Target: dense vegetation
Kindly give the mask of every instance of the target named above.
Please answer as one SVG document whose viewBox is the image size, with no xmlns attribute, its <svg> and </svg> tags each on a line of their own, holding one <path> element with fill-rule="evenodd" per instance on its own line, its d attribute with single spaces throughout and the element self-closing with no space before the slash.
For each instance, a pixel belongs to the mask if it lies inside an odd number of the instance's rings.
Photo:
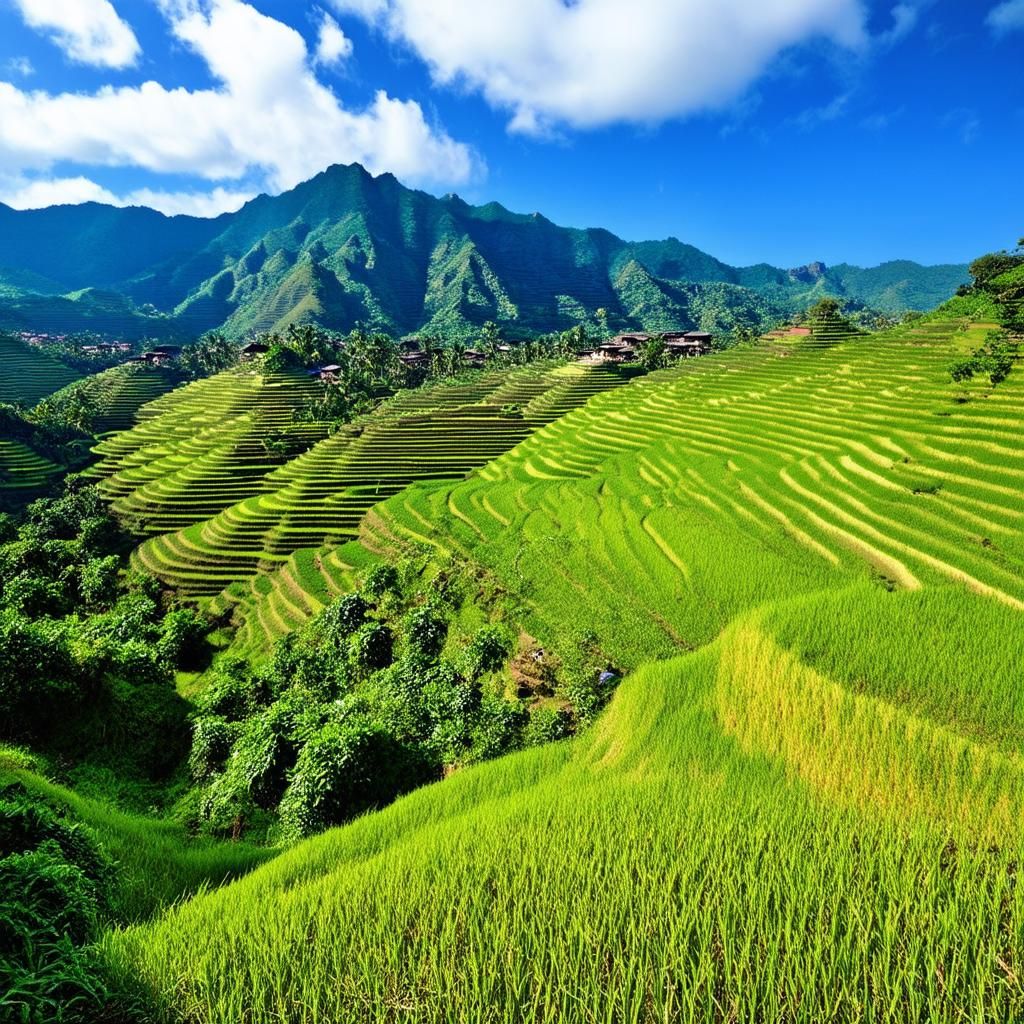
<svg viewBox="0 0 1024 1024">
<path fill-rule="evenodd" d="M 400 337 L 412 333 L 471 338 L 488 319 L 518 336 L 526 337 L 595 320 L 597 309 L 607 309 L 612 329 L 702 329 L 725 333 L 737 324 L 762 328 L 828 293 L 888 314 L 936 306 L 968 278 L 964 266 L 923 267 L 901 260 L 870 269 L 815 264 L 790 271 L 765 265 L 735 269 L 676 239 L 630 244 L 601 229 L 576 230 L 559 227 L 539 214 L 517 215 L 495 203 L 473 208 L 454 195 L 441 199 L 405 188 L 390 174 L 374 178 L 355 165 L 333 168 L 277 197 L 261 196 L 236 213 L 210 220 L 185 217 L 165 218 L 149 210 L 119 210 L 98 206 L 19 212 L 0 207 L 0 267 L 16 268 L 0 278 L 0 327 L 32 324 L 62 331 L 91 329 L 130 338 L 198 335 L 217 328 L 238 339 L 255 331 L 282 331 L 292 322 L 314 322 L 347 333 L 358 321 Z"/>
<path fill-rule="evenodd" d="M 412 379 L 383 334 L 359 330 L 345 339 L 305 327 L 278 333 L 265 356 L 203 377 L 144 406 L 133 426 L 104 440 L 92 475 L 0 522 L 0 677 L 1 769 L 0 821 L 19 821 L 0 853 L 0 869 L 35 896 L 0 911 L 11 927 L 0 964 L 24 1020 L 155 1020 L 173 1022 L 553 1020 L 1007 1021 L 1024 1015 L 1024 914 L 1016 881 L 1024 796 L 1020 642 L 1024 579 L 1018 284 L 1024 253 L 1003 253 L 974 264 L 974 283 L 936 314 L 866 335 L 843 316 L 841 298 L 823 298 L 806 315 L 809 333 L 752 338 L 741 323 L 728 350 L 668 367 L 658 337 L 640 349 L 646 376 L 566 361 L 586 340 L 580 331 L 504 351 L 489 326 L 490 366 L 467 376 L 460 348 L 447 345 Z M 337 398 L 305 370 L 332 362 Z"/>
</svg>

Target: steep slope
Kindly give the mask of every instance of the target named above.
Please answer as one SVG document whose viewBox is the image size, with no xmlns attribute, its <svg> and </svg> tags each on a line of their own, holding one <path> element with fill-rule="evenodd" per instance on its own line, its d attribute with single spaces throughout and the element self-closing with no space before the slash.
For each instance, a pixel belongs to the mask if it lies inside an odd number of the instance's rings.
<svg viewBox="0 0 1024 1024">
<path fill-rule="evenodd" d="M 21 340 L 0 331 L 0 402 L 29 406 L 79 379 L 81 375 L 40 349 L 25 344 Z"/>
<path fill-rule="evenodd" d="M 320 386 L 303 372 L 266 374 L 244 367 L 217 374 L 161 396 L 140 409 L 135 427 L 102 441 L 95 450 L 103 458 L 87 471 L 117 511 L 142 533 L 160 533 L 194 524 L 263 489 L 265 475 L 326 436 L 325 424 L 295 419 Z"/>
<path fill-rule="evenodd" d="M 569 327 L 605 308 L 614 327 L 727 329 L 737 319 L 763 321 L 796 309 L 825 291 L 882 309 L 925 308 L 948 297 L 966 277 L 966 267 L 922 267 L 908 262 L 887 264 L 869 271 L 844 265 L 830 270 L 814 263 L 812 275 L 769 267 L 733 268 L 674 238 L 655 242 L 626 242 L 603 230 L 563 228 L 539 214 L 518 215 L 493 202 L 476 208 L 451 195 L 441 199 L 404 187 L 389 173 L 374 178 L 358 165 L 333 167 L 280 196 L 255 198 L 238 212 L 211 220 L 167 218 L 148 210 L 113 210 L 93 204 L 19 212 L 0 206 L 0 267 L 9 266 L 0 295 L 0 323 L 18 324 L 37 318 L 114 332 L 202 331 L 223 326 L 232 336 L 307 320 L 346 330 L 357 321 L 378 324 L 400 335 L 420 331 L 470 336 L 485 320 L 496 320 L 517 333 L 530 334 Z M 718 285 L 712 300 L 695 288 Z"/>
<path fill-rule="evenodd" d="M 141 977 L 169 1018 L 198 1022 L 461 1020 L 476 1014 L 495 1021 L 935 1021 L 1019 1019 L 1024 1009 L 1017 973 L 1024 953 L 1024 907 L 1016 881 L 1024 803 L 1021 633 L 1024 613 L 1024 459 L 1020 447 L 1024 386 L 1016 368 L 1002 384 L 951 385 L 948 364 L 984 340 L 988 327 L 935 322 L 885 335 L 775 342 L 697 360 L 592 398 L 463 481 L 418 482 L 376 508 L 364 522 L 363 543 L 380 552 L 426 542 L 489 567 L 523 613 L 522 626 L 556 652 L 594 641 L 629 674 L 596 728 L 579 738 L 466 771 L 297 848 L 238 882 L 176 908 L 151 924 L 108 936 L 105 956 L 127 978 Z"/>
<path fill-rule="evenodd" d="M 277 567 L 298 550 L 355 539 L 363 516 L 372 506 L 418 479 L 459 478 L 513 447 L 535 429 L 597 393 L 626 383 L 631 375 L 614 367 L 572 365 L 481 374 L 472 383 L 456 386 L 442 384 L 402 393 L 357 424 L 339 431 L 265 477 L 259 494 L 229 507 L 216 516 L 172 534 L 152 538 L 137 551 L 136 560 L 152 574 L 192 596 L 212 596 L 230 584 Z M 264 641 L 265 645 L 279 634 L 272 630 Z"/>
<path fill-rule="evenodd" d="M 128 429 L 134 424 L 136 415 L 141 407 L 177 386 L 181 379 L 168 369 L 137 363 L 126 363 L 86 377 L 63 388 L 44 400 L 47 407 L 55 411 L 68 404 L 79 405 L 89 410 L 90 429 L 98 435 Z"/>
</svg>

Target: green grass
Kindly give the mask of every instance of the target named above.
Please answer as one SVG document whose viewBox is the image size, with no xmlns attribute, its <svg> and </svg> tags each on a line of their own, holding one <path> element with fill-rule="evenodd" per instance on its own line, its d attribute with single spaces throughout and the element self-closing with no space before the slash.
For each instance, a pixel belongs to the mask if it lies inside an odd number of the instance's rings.
<svg viewBox="0 0 1024 1024">
<path fill-rule="evenodd" d="M 461 478 L 511 448 L 535 430 L 598 393 L 624 385 L 630 376 L 615 369 L 574 365 L 482 373 L 469 383 L 433 385 L 400 394 L 369 416 L 327 438 L 253 483 L 251 496 L 229 505 L 210 519 L 195 514 L 191 468 L 181 510 L 192 520 L 184 529 L 154 537 L 138 550 L 137 561 L 159 578 L 193 596 L 213 596 L 226 588 L 282 566 L 295 582 L 287 561 L 294 552 L 344 543 L 357 537 L 363 516 L 374 505 L 417 480 Z M 151 533 L 167 524 L 166 516 L 146 509 L 145 502 L 172 491 L 187 483 L 184 471 L 155 479 L 130 496 L 118 499 L 117 508 L 139 511 Z M 127 468 L 110 481 L 111 493 L 133 474 L 163 471 L 161 458 L 138 471 Z M 231 470 L 226 458 L 217 468 L 218 489 L 223 493 Z M 153 421 L 153 428 L 178 415 L 172 410 Z M 195 468 L 201 469 L 210 459 L 202 455 Z M 128 438 L 116 438 L 110 447 L 122 445 Z M 245 466 L 237 462 L 239 478 Z M 148 425 L 135 433 L 148 433 Z M 248 592 L 244 585 L 235 594 Z"/>
<path fill-rule="evenodd" d="M 105 953 L 119 969 L 140 974 L 175 1014 L 202 1021 L 716 1020 L 1009 1020 L 1024 1012 L 1024 996 L 1017 978 L 1024 933 L 1024 910 L 1015 888 L 1014 863 L 1021 851 L 1014 826 L 1022 801 L 1020 769 L 990 751 L 961 744 L 956 735 L 878 702 L 855 705 L 760 627 L 755 615 L 700 653 L 646 667 L 625 682 L 596 730 L 579 740 L 506 758 L 413 794 L 387 810 L 304 844 L 238 883 L 185 904 L 151 925 L 109 936 Z M 1004 802 L 998 847 L 990 845 L 991 826 L 980 812 Z M 759 659 L 757 676 L 744 672 L 747 656 Z M 914 648 L 943 639 L 929 633 Z M 994 758 L 1003 775 L 993 783 Z"/>
<path fill-rule="evenodd" d="M 463 480 L 421 481 L 374 507 L 361 523 L 361 544 L 336 549 L 335 587 L 342 590 L 362 559 L 417 543 L 456 552 L 493 572 L 530 635 L 560 653 L 590 635 L 628 675 L 597 725 L 576 739 L 467 770 L 289 851 L 240 881 L 187 902 L 146 925 L 108 935 L 103 950 L 114 970 L 142 981 L 168 1020 L 196 1022 L 405 1021 L 1004 1021 L 1024 1018 L 1024 905 L 1017 885 L 1024 792 L 1021 686 L 1024 597 L 1024 382 L 1015 370 L 1000 387 L 951 385 L 947 366 L 986 332 L 934 321 L 880 335 L 754 346 L 696 361 L 593 397 Z M 329 597 L 316 564 L 293 555 L 287 577 L 298 593 Z M 285 615 L 269 581 L 252 607 Z"/>
<path fill-rule="evenodd" d="M 45 397 L 78 380 L 81 376 L 78 372 L 66 366 L 41 349 L 29 345 L 0 330 L 0 402 L 32 406 Z"/>
<path fill-rule="evenodd" d="M 118 892 L 115 910 L 122 921 L 141 921 L 205 889 L 218 886 L 249 871 L 274 856 L 276 851 L 243 843 L 220 843 L 210 840 L 189 838 L 182 827 L 173 822 L 124 813 L 99 800 L 83 797 L 23 766 L 21 757 L 8 750 L 0 749 L 0 782 L 19 781 L 32 792 L 68 809 L 74 816 L 94 829 L 104 847 L 115 861 Z"/>
</svg>

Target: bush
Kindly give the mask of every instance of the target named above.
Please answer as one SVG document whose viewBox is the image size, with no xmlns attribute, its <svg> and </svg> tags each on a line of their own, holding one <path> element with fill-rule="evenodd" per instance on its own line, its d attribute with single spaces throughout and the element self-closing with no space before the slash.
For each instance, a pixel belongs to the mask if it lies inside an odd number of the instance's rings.
<svg viewBox="0 0 1024 1024">
<path fill-rule="evenodd" d="M 362 627 L 352 636 L 350 649 L 353 661 L 357 668 L 364 672 L 370 672 L 387 667 L 393 661 L 393 635 L 388 627 L 378 622 L 369 622 Z"/>
<path fill-rule="evenodd" d="M 349 636 L 361 627 L 366 620 L 369 606 L 365 600 L 356 592 L 342 597 L 330 605 L 320 618 L 319 622 L 320 626 L 325 632 L 341 637 Z"/>
<path fill-rule="evenodd" d="M 156 645 L 157 657 L 168 664 L 184 668 L 195 668 L 202 664 L 206 651 L 205 639 L 209 628 L 209 621 L 194 608 L 180 608 L 169 612 L 164 616 L 160 628 L 160 637 Z"/>
<path fill-rule="evenodd" d="M 397 594 L 400 590 L 400 579 L 398 571 L 394 566 L 386 563 L 380 563 L 372 568 L 365 578 L 363 590 L 377 601 L 389 593 Z"/>
<path fill-rule="evenodd" d="M 100 921 L 109 913 L 114 870 L 90 831 L 18 787 L 7 787 L 0 797 L 0 1018 L 30 1024 L 53 1024 L 101 1020 L 109 999 L 97 955 L 85 945 L 96 937 Z"/>
<path fill-rule="evenodd" d="M 429 659 L 434 659 L 439 655 L 444 646 L 448 630 L 448 624 L 445 618 L 428 605 L 414 610 L 406 615 L 403 624 L 403 633 L 407 644 L 414 653 Z"/>
<path fill-rule="evenodd" d="M 215 714 L 208 714 L 195 719 L 193 725 L 192 744 L 189 759 L 189 767 L 193 777 L 198 781 L 205 781 L 222 769 L 230 754 L 232 746 L 239 732 L 238 726 Z"/>
<path fill-rule="evenodd" d="M 569 737 L 573 732 L 573 718 L 567 708 L 540 708 L 530 713 L 528 723 L 523 731 L 523 744 L 528 747 L 541 745 Z"/>
<path fill-rule="evenodd" d="M 79 587 L 83 603 L 88 606 L 105 606 L 115 602 L 117 595 L 119 577 L 120 561 L 116 555 L 110 555 L 103 557 L 90 559 L 81 569 Z"/>
<path fill-rule="evenodd" d="M 282 828 L 289 838 L 300 838 L 345 821 L 371 808 L 384 805 L 423 780 L 425 772 L 422 759 L 399 743 L 377 724 L 362 718 L 348 721 L 328 723 L 305 743 L 298 757 L 280 806 Z"/>
<path fill-rule="evenodd" d="M 467 647 L 464 655 L 467 674 L 473 679 L 477 679 L 485 673 L 500 670 L 512 652 L 512 644 L 501 627 L 488 626 L 480 629 L 473 638 Z"/>
</svg>

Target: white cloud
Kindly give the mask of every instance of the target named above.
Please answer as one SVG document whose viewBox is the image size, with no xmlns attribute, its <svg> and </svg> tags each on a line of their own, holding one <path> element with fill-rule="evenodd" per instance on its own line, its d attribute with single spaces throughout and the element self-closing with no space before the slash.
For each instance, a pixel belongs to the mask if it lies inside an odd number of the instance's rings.
<svg viewBox="0 0 1024 1024">
<path fill-rule="evenodd" d="M 237 210 L 254 196 L 251 192 L 229 190 L 219 187 L 207 192 L 166 191 L 143 188 L 119 195 L 84 176 L 30 179 L 17 175 L 12 177 L 0 177 L 0 202 L 19 210 L 36 209 L 57 205 L 75 205 L 88 202 L 95 202 L 116 206 L 146 206 L 169 215 L 185 214 L 200 217 L 212 217 L 225 212 Z"/>
<path fill-rule="evenodd" d="M 89 202 L 97 202 L 118 205 L 118 197 L 86 177 L 79 176 L 59 179 L 41 179 L 29 181 L 22 179 L 0 180 L 0 202 L 17 209 L 34 209 L 56 205 L 71 205 Z"/>
<path fill-rule="evenodd" d="M 1024 0 L 1005 0 L 990 11 L 986 20 L 987 25 L 999 36 L 1017 30 L 1024 31 Z"/>
<path fill-rule="evenodd" d="M 344 33 L 335 19 L 324 12 L 319 29 L 316 56 L 317 63 L 328 67 L 337 65 L 350 57 L 353 51 L 353 44 Z"/>
<path fill-rule="evenodd" d="M 235 203 L 243 193 L 224 187 L 227 182 L 257 181 L 269 192 L 289 188 L 334 163 L 359 161 L 376 174 L 385 170 L 418 183 L 461 184 L 475 175 L 479 165 L 471 149 L 428 123 L 418 103 L 394 99 L 381 90 L 364 110 L 350 111 L 315 76 L 305 42 L 297 31 L 239 0 L 159 0 L 175 38 L 204 60 L 217 85 L 204 89 L 168 88 L 155 81 L 124 87 L 105 86 L 93 93 L 50 93 L 24 90 L 0 81 L 0 173 L 42 176 L 59 163 L 108 167 L 132 167 L 160 174 L 189 174 L 222 184 L 209 197 L 209 209 Z M 166 209 L 193 208 L 204 201 L 174 193 L 147 194 Z"/>
<path fill-rule="evenodd" d="M 919 8 L 913 4 L 904 2 L 894 6 L 891 13 L 893 21 L 892 27 L 880 35 L 877 41 L 884 46 L 893 46 L 909 35 L 917 25 L 920 13 Z"/>
<path fill-rule="evenodd" d="M 784 49 L 822 36 L 856 50 L 867 44 L 861 0 L 718 0 L 713 4 L 700 0 L 605 0 L 519 0 L 514 4 L 485 4 L 475 0 L 331 0 L 337 10 L 377 23 L 392 39 L 404 41 L 427 63 L 436 82 L 464 86 L 482 93 L 493 106 L 510 111 L 512 130 L 535 133 L 562 124 L 584 129 L 617 122 L 649 123 L 730 104 L 752 83 Z"/>
<path fill-rule="evenodd" d="M 156 190 L 146 188 L 134 190 L 125 196 L 117 199 L 115 205 L 146 206 L 172 216 L 182 214 L 199 217 L 213 217 L 222 213 L 236 211 L 254 197 L 254 193 L 217 187 L 209 192 L 176 192 Z"/>
<path fill-rule="evenodd" d="M 109 0 L 14 0 L 26 24 L 31 28 L 45 32 L 65 53 L 70 59 L 80 63 L 113 68 L 133 66 L 142 50 L 130 26 L 120 18 Z"/>
<path fill-rule="evenodd" d="M 3 65 L 4 69 L 8 74 L 20 77 L 29 77 L 35 73 L 35 69 L 30 59 L 26 57 L 22 56 L 8 59 Z"/>
</svg>

